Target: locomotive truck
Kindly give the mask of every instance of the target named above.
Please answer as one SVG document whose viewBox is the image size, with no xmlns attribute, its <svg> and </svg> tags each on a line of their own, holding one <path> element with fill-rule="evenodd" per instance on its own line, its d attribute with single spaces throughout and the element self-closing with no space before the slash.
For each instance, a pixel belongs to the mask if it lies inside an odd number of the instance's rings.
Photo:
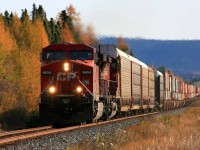
<svg viewBox="0 0 200 150">
<path fill-rule="evenodd" d="M 59 123 L 73 123 L 94 122 L 100 120 L 98 119 L 104 120 L 140 112 L 147 113 L 148 111 L 161 110 L 167 110 L 182 106 L 184 106 L 189 100 L 191 98 L 199 94 L 200 90 L 199 88 L 185 83 L 181 78 L 174 76 L 172 72 L 165 71 L 161 72 L 153 68 L 149 67 L 144 63 L 120 50 L 112 45 L 97 45 L 91 46 L 84 44 L 74 44 L 69 43 L 65 44 L 52 44 L 42 49 L 41 62 L 41 91 L 39 107 L 39 112 L 42 119 L 46 124 Z"/>
</svg>

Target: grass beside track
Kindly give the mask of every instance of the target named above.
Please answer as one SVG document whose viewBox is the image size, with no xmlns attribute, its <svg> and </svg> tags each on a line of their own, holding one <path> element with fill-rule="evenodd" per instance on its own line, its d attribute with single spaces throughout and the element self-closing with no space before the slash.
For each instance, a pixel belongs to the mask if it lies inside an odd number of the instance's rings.
<svg viewBox="0 0 200 150">
<path fill-rule="evenodd" d="M 152 118 L 151 120 L 144 120 L 137 125 L 128 127 L 123 130 L 119 130 L 115 131 L 112 135 L 108 136 L 101 136 L 98 133 L 94 139 L 85 139 L 79 144 L 75 146 L 71 147 L 67 147 L 67 150 L 84 150 L 103 149 L 136 150 L 155 150 L 159 149 L 164 150 L 188 150 L 188 149 L 192 150 L 196 150 L 200 148 L 200 103 L 199 101 L 192 106 L 178 114 L 166 114 L 159 117 Z"/>
</svg>

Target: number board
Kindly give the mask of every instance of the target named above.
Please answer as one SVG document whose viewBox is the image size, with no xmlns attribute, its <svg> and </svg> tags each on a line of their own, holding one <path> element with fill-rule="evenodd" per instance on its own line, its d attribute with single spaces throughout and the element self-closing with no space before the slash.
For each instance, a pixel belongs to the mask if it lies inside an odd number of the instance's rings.
<svg viewBox="0 0 200 150">
<path fill-rule="evenodd" d="M 42 73 L 42 75 L 51 75 L 52 73 L 52 71 L 50 70 L 43 70 Z"/>
<path fill-rule="evenodd" d="M 92 73 L 92 71 L 90 70 L 86 70 L 82 71 L 82 74 L 85 75 L 91 75 Z"/>
</svg>

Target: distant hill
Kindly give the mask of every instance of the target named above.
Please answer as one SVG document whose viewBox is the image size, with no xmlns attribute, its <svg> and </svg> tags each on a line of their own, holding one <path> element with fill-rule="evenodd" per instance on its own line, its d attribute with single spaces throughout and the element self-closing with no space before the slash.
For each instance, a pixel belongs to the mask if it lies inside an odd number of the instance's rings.
<svg viewBox="0 0 200 150">
<path fill-rule="evenodd" d="M 176 41 L 170 40 L 157 40 L 137 39 L 125 38 L 126 41 L 129 45 L 136 58 L 137 58 L 144 62 L 148 65 L 150 66 L 154 65 L 155 67 L 159 67 L 163 65 L 164 65 L 166 69 L 172 69 L 175 74 L 184 76 L 186 79 L 188 75 L 191 79 L 191 74 L 194 72 L 200 72 L 200 40 L 174 40 Z M 100 43 L 109 44 L 116 44 L 116 38 L 114 37 L 103 37 L 99 39 Z"/>
</svg>

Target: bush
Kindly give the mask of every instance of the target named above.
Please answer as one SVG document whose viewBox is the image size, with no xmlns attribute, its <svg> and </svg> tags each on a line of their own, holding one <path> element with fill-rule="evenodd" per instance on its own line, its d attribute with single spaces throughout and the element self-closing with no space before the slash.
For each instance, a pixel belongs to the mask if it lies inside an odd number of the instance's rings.
<svg viewBox="0 0 200 150">
<path fill-rule="evenodd" d="M 43 124 L 40 118 L 38 111 L 34 111 L 30 113 L 27 118 L 26 123 L 26 127 L 29 128 L 38 127 L 43 125 Z"/>
<path fill-rule="evenodd" d="M 25 125 L 27 111 L 23 108 L 15 108 L 10 110 L 9 110 L 2 113 L 0 119 L 1 128 L 4 130 L 13 130 L 20 129 L 24 128 L 24 123 Z"/>
</svg>

